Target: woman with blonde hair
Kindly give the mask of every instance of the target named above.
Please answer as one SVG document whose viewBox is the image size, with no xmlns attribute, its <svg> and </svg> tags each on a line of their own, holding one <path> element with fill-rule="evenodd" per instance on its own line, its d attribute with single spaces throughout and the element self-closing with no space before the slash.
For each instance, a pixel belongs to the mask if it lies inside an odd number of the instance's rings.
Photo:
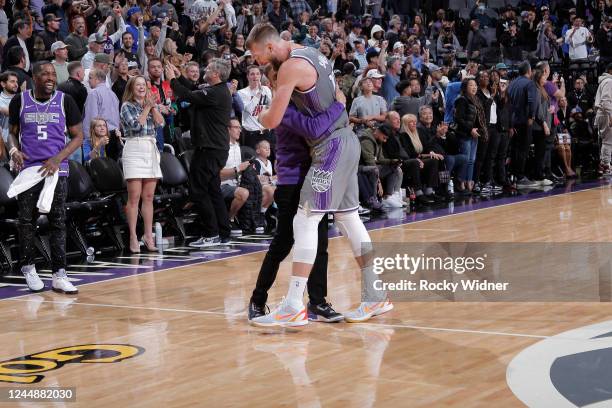
<svg viewBox="0 0 612 408">
<path fill-rule="evenodd" d="M 105 146 L 109 144 L 110 140 L 109 137 L 108 126 L 106 120 L 100 117 L 97 117 L 91 120 L 89 136 L 91 149 L 89 156 L 84 159 L 86 160 L 93 159 L 101 157 L 107 157 Z"/>
<path fill-rule="evenodd" d="M 153 205 L 153 198 L 157 180 L 162 176 L 160 166 L 160 155 L 156 145 L 156 136 L 157 128 L 164 126 L 164 120 L 147 86 L 146 80 L 142 74 L 129 79 L 126 88 L 120 113 L 121 125 L 124 130 L 125 142 L 122 159 L 124 176 L 127 181 L 128 197 L 126 208 L 130 239 L 129 247 L 131 252 L 136 253 L 140 252 L 140 244 L 136 232 L 136 228 L 138 213 L 138 204 L 142 198 L 141 210 L 144 226 L 143 242 L 149 251 L 157 251 L 152 237 Z"/>
<path fill-rule="evenodd" d="M 408 187 L 414 190 L 419 204 L 426 205 L 434 203 L 438 197 L 434 194 L 434 189 L 438 184 L 438 169 L 439 161 L 433 157 L 433 149 L 430 145 L 431 141 L 425 139 L 417 130 L 417 117 L 413 114 L 405 114 L 402 118 L 402 125 L 401 132 L 399 136 L 400 142 L 411 159 L 403 163 L 402 170 L 404 173 L 402 187 Z"/>
</svg>

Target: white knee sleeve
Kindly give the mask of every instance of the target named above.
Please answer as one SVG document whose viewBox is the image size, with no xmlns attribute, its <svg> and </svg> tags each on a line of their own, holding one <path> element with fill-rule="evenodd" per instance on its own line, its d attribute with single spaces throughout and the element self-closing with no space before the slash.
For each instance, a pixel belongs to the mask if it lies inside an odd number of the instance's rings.
<svg viewBox="0 0 612 408">
<path fill-rule="evenodd" d="M 347 213 L 335 213 L 334 215 L 336 224 L 344 236 L 348 238 L 355 256 L 359 256 L 363 255 L 371 250 L 371 238 L 359 216 L 357 211 L 352 211 Z"/>
<path fill-rule="evenodd" d="M 294 242 L 294 249 L 293 262 L 297 262 L 309 264 L 314 264 L 316 257 L 318 245 L 318 226 L 324 214 L 322 213 L 312 213 L 308 216 L 303 209 L 299 208 L 293 220 Z"/>
</svg>

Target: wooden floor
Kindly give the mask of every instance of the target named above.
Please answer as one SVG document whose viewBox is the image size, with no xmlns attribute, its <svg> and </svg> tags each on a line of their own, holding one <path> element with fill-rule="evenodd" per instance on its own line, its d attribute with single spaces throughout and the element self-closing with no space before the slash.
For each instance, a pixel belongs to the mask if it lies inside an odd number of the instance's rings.
<svg viewBox="0 0 612 408">
<path fill-rule="evenodd" d="M 144 348 L 144 353 L 117 363 L 75 363 L 42 373 L 44 380 L 28 387 L 76 387 L 77 402 L 64 404 L 21 403 L 12 406 L 121 407 L 478 407 L 508 407 L 523 406 L 506 384 L 506 368 L 515 355 L 532 344 L 560 332 L 607 320 L 612 314 L 611 304 L 463 303 L 395 303 L 395 310 L 366 324 L 311 324 L 301 330 L 264 330 L 247 325 L 244 312 L 264 253 L 258 253 L 197 266 L 168 270 L 84 286 L 76 299 L 48 292 L 0 302 L 0 319 L 3 329 L 0 334 L 0 360 L 4 361 L 62 347 L 87 344 L 128 344 Z M 591 242 L 612 240 L 612 191 L 607 187 L 486 209 L 371 232 L 374 241 L 485 241 L 497 242 L 574 241 Z M 330 241 L 329 299 L 337 310 L 344 311 L 358 304 L 360 290 L 359 273 L 344 238 Z M 285 262 L 269 298 L 272 304 L 285 294 L 290 263 Z"/>
</svg>

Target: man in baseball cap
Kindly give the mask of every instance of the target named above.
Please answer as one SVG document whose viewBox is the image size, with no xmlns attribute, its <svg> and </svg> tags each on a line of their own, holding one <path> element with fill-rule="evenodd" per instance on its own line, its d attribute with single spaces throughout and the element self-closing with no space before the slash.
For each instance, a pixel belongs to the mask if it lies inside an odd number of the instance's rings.
<svg viewBox="0 0 612 408">
<path fill-rule="evenodd" d="M 67 49 L 68 45 L 61 41 L 55 41 L 51 46 L 51 52 L 54 56 L 52 63 L 55 69 L 57 77 L 57 85 L 58 85 L 68 80 L 69 76 L 67 67 L 68 51 Z"/>
<path fill-rule="evenodd" d="M 88 41 L 88 51 L 81 60 L 82 65 L 85 70 L 89 69 L 92 67 L 94 60 L 96 54 L 103 51 L 104 44 L 106 40 L 103 36 L 97 33 L 94 33 L 89 36 Z"/>
</svg>

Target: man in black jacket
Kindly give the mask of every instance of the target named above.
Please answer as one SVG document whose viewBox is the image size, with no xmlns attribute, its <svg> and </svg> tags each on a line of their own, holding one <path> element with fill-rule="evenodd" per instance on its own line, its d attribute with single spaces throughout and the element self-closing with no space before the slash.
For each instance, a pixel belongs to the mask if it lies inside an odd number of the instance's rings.
<svg viewBox="0 0 612 408">
<path fill-rule="evenodd" d="M 75 101 L 82 114 L 87 96 L 87 89 L 82 83 L 84 76 L 84 71 L 81 62 L 77 61 L 70 62 L 67 67 L 69 75 L 69 79 L 58 86 L 58 89 L 66 94 L 70 95 Z"/>
<path fill-rule="evenodd" d="M 30 63 L 33 62 L 33 49 L 32 26 L 29 21 L 23 20 L 17 20 L 13 25 L 13 31 L 16 33 L 8 39 L 3 48 L 3 68 L 8 67 L 7 62 L 7 54 L 11 47 L 15 46 L 19 46 L 24 50 L 25 58 L 25 65 L 23 69 L 28 73 L 30 70 Z"/>
<path fill-rule="evenodd" d="M 232 108 L 232 97 L 226 83 L 229 77 L 231 66 L 228 61 L 218 58 L 213 58 L 206 68 L 204 79 L 209 86 L 200 90 L 192 91 L 185 87 L 182 82 L 177 79 L 180 75 L 180 71 L 172 65 L 167 64 L 165 68 L 166 79 L 169 80 L 176 97 L 191 104 L 192 115 L 191 122 L 191 140 L 195 150 L 190 169 L 190 182 L 192 199 L 196 206 L 200 216 L 203 229 L 202 237 L 194 242 L 190 243 L 191 247 L 202 248 L 217 245 L 225 239 L 229 238 L 231 230 L 226 206 L 220 188 L 220 170 L 226 165 L 229 149 L 229 141 L 228 130 Z"/>
</svg>

